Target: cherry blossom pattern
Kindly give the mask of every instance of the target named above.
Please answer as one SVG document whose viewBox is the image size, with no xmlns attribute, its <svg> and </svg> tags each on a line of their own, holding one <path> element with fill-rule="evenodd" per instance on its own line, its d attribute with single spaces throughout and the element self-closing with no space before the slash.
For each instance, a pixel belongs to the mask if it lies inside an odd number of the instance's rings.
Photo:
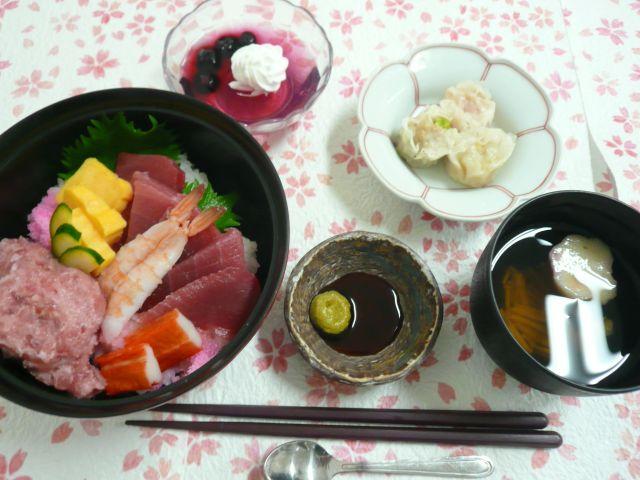
<svg viewBox="0 0 640 480">
<path fill-rule="evenodd" d="M 52 17 L 51 22 L 53 26 L 56 33 L 60 33 L 61 31 L 65 30 L 69 32 L 75 32 L 78 28 L 78 21 L 81 19 L 80 15 L 73 15 L 69 13 L 64 13 L 57 17 Z"/>
<path fill-rule="evenodd" d="M 400 34 L 400 38 L 404 43 L 407 50 L 412 50 L 428 42 L 429 32 L 422 30 L 410 29 L 409 31 L 404 31 Z M 382 48 L 384 48 L 385 44 L 382 44 Z"/>
<path fill-rule="evenodd" d="M 362 24 L 363 20 L 362 16 L 356 16 L 352 10 L 347 10 L 343 12 L 338 10 L 334 10 L 329 14 L 332 20 L 329 24 L 331 28 L 335 28 L 339 29 L 342 35 L 350 35 L 353 31 L 353 27 L 357 26 Z"/>
<path fill-rule="evenodd" d="M 635 63 L 632 67 L 632 71 L 629 76 L 632 81 L 639 81 L 640 79 L 640 65 L 636 64 Z"/>
<path fill-rule="evenodd" d="M 27 94 L 31 97 L 38 97 L 41 90 L 50 90 L 54 85 L 52 81 L 43 79 L 43 75 L 41 70 L 33 70 L 29 76 L 21 76 L 16 82 L 17 88 L 12 92 L 12 96 L 15 98 L 21 97 Z"/>
<path fill-rule="evenodd" d="M 315 114 L 311 109 L 305 112 L 300 120 L 289 127 L 288 126 L 289 131 L 295 131 L 302 126 L 305 131 L 310 131 L 313 126 L 313 122 L 316 118 Z"/>
<path fill-rule="evenodd" d="M 273 19 L 275 13 L 275 9 L 273 0 L 256 0 L 257 5 L 251 4 L 245 6 L 245 12 L 257 14 L 261 16 L 263 20 L 270 21 Z"/>
<path fill-rule="evenodd" d="M 241 474 L 246 475 L 246 480 L 263 480 L 262 465 L 265 457 L 275 448 L 275 444 L 269 445 L 263 452 L 257 439 L 253 438 L 250 443 L 246 443 L 244 446 L 245 457 L 236 457 L 231 460 L 232 470 L 232 474 Z"/>
<path fill-rule="evenodd" d="M 470 17 L 472 21 L 479 22 L 480 28 L 489 28 L 492 21 L 496 18 L 495 14 L 490 11 L 487 7 L 470 7 Z"/>
<path fill-rule="evenodd" d="M 527 27 L 527 22 L 522 16 L 520 12 L 516 11 L 510 13 L 503 13 L 500 17 L 500 21 L 499 23 L 501 27 L 508 28 L 510 29 L 511 33 L 517 33 L 523 28 Z"/>
<path fill-rule="evenodd" d="M 342 164 L 346 165 L 347 174 L 358 174 L 361 168 L 366 168 L 367 166 L 362 156 L 352 141 L 350 140 L 345 144 L 341 145 L 342 151 L 333 155 L 332 157 L 336 164 Z"/>
<path fill-rule="evenodd" d="M 304 164 L 309 162 L 316 161 L 318 154 L 310 150 L 311 144 L 310 140 L 308 138 L 304 137 L 299 138 L 293 134 L 287 137 L 287 142 L 289 149 L 285 150 L 281 155 L 282 158 L 293 163 L 298 168 L 303 167 Z"/>
<path fill-rule="evenodd" d="M 522 34 L 518 39 L 514 41 L 514 45 L 522 50 L 525 55 L 532 55 L 537 52 L 541 52 L 545 50 L 545 46 L 537 35 Z"/>
<path fill-rule="evenodd" d="M 131 34 L 135 36 L 139 36 L 145 34 L 151 34 L 154 30 L 153 22 L 155 21 L 155 17 L 151 16 L 146 16 L 146 17 L 142 14 L 138 14 L 134 16 L 134 17 L 132 22 L 127 23 L 127 29 L 131 30 Z"/>
<path fill-rule="evenodd" d="M 342 383 L 335 380 L 331 380 L 318 372 L 314 371 L 311 375 L 307 376 L 306 381 L 307 385 L 311 388 L 305 397 L 307 404 L 311 406 L 318 406 L 324 403 L 330 407 L 338 407 L 340 404 L 340 395 L 354 395 L 357 391 L 356 386 Z"/>
<path fill-rule="evenodd" d="M 617 19 L 610 19 L 601 19 L 602 26 L 597 28 L 596 29 L 597 33 L 602 36 L 609 37 L 614 45 L 622 45 L 627 37 L 627 33 L 624 29 L 624 21 Z"/>
<path fill-rule="evenodd" d="M 601 180 L 595 184 L 597 191 L 601 193 L 607 193 L 612 191 L 614 186 L 613 181 L 612 173 L 610 171 L 602 172 L 602 180 Z"/>
<path fill-rule="evenodd" d="M 569 100 L 571 97 L 570 90 L 574 88 L 575 86 L 574 82 L 569 80 L 563 80 L 558 71 L 554 71 L 544 82 L 544 86 L 548 89 L 552 102 L 556 102 L 561 99 L 565 101 Z"/>
<path fill-rule="evenodd" d="M 0 477 L 4 480 L 31 480 L 30 476 L 20 474 L 20 473 L 28 454 L 19 448 L 9 459 L 7 463 L 7 457 L 0 453 Z"/>
<path fill-rule="evenodd" d="M 95 56 L 85 55 L 81 60 L 82 65 L 77 70 L 77 75 L 84 75 L 93 74 L 93 77 L 97 79 L 105 76 L 106 69 L 118 67 L 119 63 L 116 58 L 109 58 L 109 52 L 101 49 Z"/>
<path fill-rule="evenodd" d="M 18 7 L 19 1 L 20 0 L 0 0 L 0 19 L 3 19 L 5 14 L 10 10 L 16 9 Z"/>
<path fill-rule="evenodd" d="M 218 442 L 212 438 L 210 434 L 199 432 L 189 432 L 187 440 L 188 451 L 186 460 L 187 464 L 191 464 L 200 465 L 202 460 L 203 454 L 212 455 L 216 455 L 220 446 Z"/>
<path fill-rule="evenodd" d="M 315 196 L 315 189 L 309 186 L 311 179 L 306 173 L 302 173 L 299 177 L 291 176 L 286 179 L 287 186 L 285 189 L 285 193 L 288 198 L 294 198 L 298 207 L 303 207 L 306 203 L 306 199 Z"/>
<path fill-rule="evenodd" d="M 596 84 L 596 92 L 601 96 L 609 95 L 613 96 L 617 96 L 618 92 L 617 89 L 618 83 L 618 79 L 611 79 L 608 75 L 603 73 L 604 74 L 598 74 L 593 77 L 593 79 Z"/>
<path fill-rule="evenodd" d="M 445 16 L 442 22 L 443 26 L 439 29 L 441 33 L 449 35 L 450 40 L 455 42 L 459 40 L 460 36 L 467 36 L 470 34 L 470 30 L 464 26 L 464 20 L 461 18 L 452 19 L 450 16 Z"/>
<path fill-rule="evenodd" d="M 420 381 L 421 377 L 421 369 L 425 369 L 433 366 L 437 364 L 438 360 L 434 352 L 430 352 L 421 362 L 418 368 L 415 369 L 411 372 L 405 377 L 405 381 L 410 384 L 415 383 Z"/>
<path fill-rule="evenodd" d="M 629 140 L 622 139 L 619 135 L 613 135 L 611 139 L 606 141 L 605 144 L 608 148 L 612 149 L 614 154 L 619 157 L 623 157 L 625 155 L 635 158 L 637 157 L 636 148 L 637 148 L 636 144 Z M 629 177 L 625 171 L 625 176 Z"/>
<path fill-rule="evenodd" d="M 344 219 L 341 224 L 335 221 L 330 224 L 329 231 L 331 234 L 336 235 L 344 233 L 353 231 L 356 229 L 357 221 L 354 217 L 351 219 Z"/>
<path fill-rule="evenodd" d="M 186 0 L 163 0 L 157 2 L 157 8 L 164 8 L 168 14 L 173 14 L 177 12 L 186 6 Z M 140 8 L 142 7 L 137 7 Z"/>
<path fill-rule="evenodd" d="M 447 273 L 453 271 L 458 272 L 460 267 L 460 262 L 468 259 L 469 257 L 467 252 L 461 248 L 459 243 L 454 240 L 447 242 L 440 239 L 436 241 L 435 246 L 434 259 L 438 262 L 446 266 Z"/>
<path fill-rule="evenodd" d="M 445 312 L 445 318 L 453 320 L 452 329 L 460 335 L 464 335 L 467 328 L 467 319 L 470 309 L 469 294 L 470 296 L 470 288 L 469 284 L 459 285 L 455 280 L 451 280 L 444 285 L 445 291 L 442 296 Z"/>
<path fill-rule="evenodd" d="M 627 393 L 622 398 L 625 403 L 616 403 L 615 408 L 619 419 L 627 420 L 635 430 L 636 429 L 640 428 L 640 393 Z"/>
<path fill-rule="evenodd" d="M 350 71 L 349 75 L 342 76 L 339 81 L 342 86 L 342 90 L 339 92 L 343 97 L 348 98 L 354 95 L 357 96 L 360 94 L 361 90 L 364 85 L 364 80 L 361 75 L 360 70 L 355 69 Z"/>
<path fill-rule="evenodd" d="M 0 60 L 0 75 L 2 71 L 3 70 L 7 69 L 12 65 L 10 61 L 6 60 Z"/>
<path fill-rule="evenodd" d="M 144 458 L 143 456 L 139 454 L 137 449 L 133 449 L 126 454 L 123 460 L 122 465 L 122 472 L 126 472 L 137 468 Z"/>
<path fill-rule="evenodd" d="M 294 355 L 297 351 L 296 345 L 291 342 L 285 342 L 285 333 L 283 328 L 276 328 L 271 333 L 271 340 L 264 338 L 259 338 L 256 345 L 256 349 L 264 355 L 256 360 L 253 364 L 258 370 L 258 372 L 262 372 L 273 366 L 273 370 L 277 373 L 283 373 L 287 371 L 288 367 L 288 363 L 287 359 Z"/>
<path fill-rule="evenodd" d="M 148 466 L 144 473 L 142 477 L 146 480 L 180 480 L 180 475 L 172 471 L 172 462 L 168 459 L 162 457 L 159 461 L 157 466 Z"/>
<path fill-rule="evenodd" d="M 74 430 L 67 420 L 56 427 L 52 432 L 50 439 L 50 444 L 59 444 L 65 442 L 69 438 L 71 434 Z"/>
<path fill-rule="evenodd" d="M 161 429 L 151 428 L 145 428 L 141 428 L 140 438 L 148 440 L 148 450 L 151 455 L 157 455 L 161 453 L 163 446 L 171 447 L 175 445 L 178 439 L 176 435 L 170 432 Z M 173 416 L 170 414 L 163 418 L 163 414 L 154 412 L 152 415 L 154 420 L 172 420 Z"/>
<path fill-rule="evenodd" d="M 432 214 L 428 212 L 424 212 L 421 216 L 422 220 L 428 223 L 429 227 L 436 232 L 442 232 L 446 226 L 452 228 L 458 227 L 458 222 L 450 220 L 445 220 Z"/>
<path fill-rule="evenodd" d="M 490 33 L 484 32 L 477 43 L 478 46 L 484 49 L 487 53 L 492 55 L 501 53 L 504 51 L 504 47 L 501 44 L 503 37 L 499 35 L 491 35 Z"/>
<path fill-rule="evenodd" d="M 621 107 L 619 110 L 619 114 L 613 116 L 613 121 L 616 123 L 621 125 L 625 133 L 630 134 L 634 133 L 634 129 L 640 129 L 640 112 L 636 110 L 631 113 L 627 107 Z"/>
<path fill-rule="evenodd" d="M 621 447 L 615 450 L 617 460 L 626 464 L 627 470 L 633 479 L 640 478 L 640 437 L 635 438 L 634 434 L 628 429 L 625 429 L 621 435 L 622 445 Z"/>
<path fill-rule="evenodd" d="M 529 19 L 537 28 L 552 27 L 554 26 L 553 14 L 551 11 L 538 6 L 529 15 Z"/>
<path fill-rule="evenodd" d="M 349 440 L 345 441 L 344 445 L 334 446 L 332 450 L 335 457 L 346 463 L 354 463 L 367 461 L 366 455 L 374 450 L 376 446 L 376 442 L 358 441 L 353 441 Z"/>
<path fill-rule="evenodd" d="M 414 5 L 406 0 L 385 0 L 386 13 L 391 16 L 395 16 L 399 19 L 405 19 L 409 13 L 414 9 Z"/>
<path fill-rule="evenodd" d="M 100 0 L 98 3 L 98 10 L 93 11 L 93 16 L 99 19 L 101 24 L 107 24 L 113 19 L 119 19 L 123 17 L 125 13 L 120 9 L 120 3 L 115 1 Z"/>
</svg>

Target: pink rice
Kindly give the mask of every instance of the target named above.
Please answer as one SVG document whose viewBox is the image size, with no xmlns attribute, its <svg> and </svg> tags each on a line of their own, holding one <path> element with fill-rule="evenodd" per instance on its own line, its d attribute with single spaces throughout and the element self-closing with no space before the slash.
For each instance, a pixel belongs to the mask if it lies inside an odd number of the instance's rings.
<svg viewBox="0 0 640 480">
<path fill-rule="evenodd" d="M 51 242 L 49 227 L 50 221 L 54 211 L 57 207 L 56 196 L 60 189 L 58 186 L 49 188 L 46 195 L 42 198 L 40 202 L 31 212 L 28 217 L 28 227 L 30 238 L 36 242 L 47 248 L 50 248 Z"/>
</svg>

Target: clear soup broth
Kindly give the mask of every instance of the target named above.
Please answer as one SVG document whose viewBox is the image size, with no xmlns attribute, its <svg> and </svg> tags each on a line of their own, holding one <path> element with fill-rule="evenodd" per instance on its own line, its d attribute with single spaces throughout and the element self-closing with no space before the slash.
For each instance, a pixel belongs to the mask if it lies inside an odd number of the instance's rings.
<svg viewBox="0 0 640 480">
<path fill-rule="evenodd" d="M 612 274 L 617 284 L 615 297 L 602 305 L 599 299 L 583 300 L 569 298 L 561 292 L 554 279 L 549 255 L 552 248 L 569 235 L 576 234 L 592 238 L 597 237 L 588 231 L 560 224 L 546 224 L 525 227 L 514 231 L 495 256 L 492 267 L 492 283 L 503 320 L 518 343 L 540 363 L 558 375 L 578 383 L 595 386 L 608 386 L 627 376 L 637 362 L 630 354 L 635 349 L 639 332 L 639 323 L 636 317 L 640 307 L 636 292 L 640 291 L 640 277 L 624 261 L 616 250 L 609 245 L 613 258 Z"/>
</svg>

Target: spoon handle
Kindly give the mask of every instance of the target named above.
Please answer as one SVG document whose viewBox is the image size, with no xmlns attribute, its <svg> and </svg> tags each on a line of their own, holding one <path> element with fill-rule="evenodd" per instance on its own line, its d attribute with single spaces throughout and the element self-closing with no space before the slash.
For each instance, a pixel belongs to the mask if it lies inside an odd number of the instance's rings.
<svg viewBox="0 0 640 480">
<path fill-rule="evenodd" d="M 480 478 L 488 476 L 494 472 L 494 465 L 489 458 L 482 456 L 460 456 L 458 457 L 449 457 L 428 461 L 419 462 L 413 461 L 407 461 L 387 463 L 367 463 L 367 462 L 343 464 L 340 472 L 361 472 L 397 474 L 419 474 L 444 477 L 473 478 Z"/>
</svg>

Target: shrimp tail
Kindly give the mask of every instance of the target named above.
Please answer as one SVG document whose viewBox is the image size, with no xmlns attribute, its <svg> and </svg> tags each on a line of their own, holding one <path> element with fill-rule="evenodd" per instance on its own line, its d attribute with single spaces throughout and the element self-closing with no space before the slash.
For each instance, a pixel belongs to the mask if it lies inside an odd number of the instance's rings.
<svg viewBox="0 0 640 480">
<path fill-rule="evenodd" d="M 202 196 L 204 191 L 204 185 L 201 184 L 183 198 L 173 207 L 169 213 L 169 217 L 175 218 L 181 222 L 187 220 L 191 214 L 192 211 L 197 207 L 198 203 Z"/>
<path fill-rule="evenodd" d="M 213 224 L 227 211 L 224 207 L 213 207 L 199 214 L 193 219 L 189 225 L 188 232 L 188 236 L 191 237 L 199 233 Z"/>
</svg>

